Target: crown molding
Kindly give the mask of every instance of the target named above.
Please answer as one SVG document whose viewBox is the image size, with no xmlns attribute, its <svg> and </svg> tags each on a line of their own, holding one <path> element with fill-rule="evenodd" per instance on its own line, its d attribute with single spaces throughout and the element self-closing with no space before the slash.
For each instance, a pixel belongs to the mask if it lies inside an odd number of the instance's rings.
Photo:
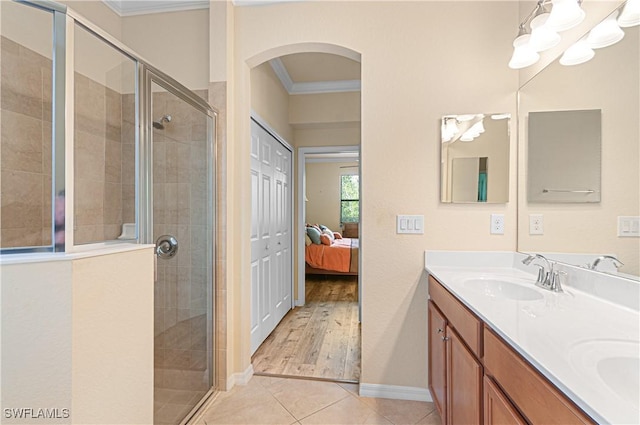
<svg viewBox="0 0 640 425">
<path fill-rule="evenodd" d="M 192 10 L 205 9 L 209 8 L 209 0 L 163 0 L 159 1 L 137 0 L 102 0 L 107 6 L 120 16 L 124 17 L 131 16 L 155 13 L 171 12 Z"/>
<path fill-rule="evenodd" d="M 286 91 L 291 95 L 308 94 L 334 93 L 343 92 L 356 92 L 361 91 L 361 80 L 322 81 L 314 82 L 294 83 L 292 80 L 280 58 L 276 58 L 269 61 L 272 68 L 278 77 Z"/>
</svg>

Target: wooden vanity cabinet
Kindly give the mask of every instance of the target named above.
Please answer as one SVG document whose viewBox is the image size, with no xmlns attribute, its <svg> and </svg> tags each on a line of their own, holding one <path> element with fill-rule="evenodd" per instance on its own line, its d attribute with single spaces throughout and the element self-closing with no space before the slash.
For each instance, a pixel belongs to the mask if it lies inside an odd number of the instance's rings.
<svg viewBox="0 0 640 425">
<path fill-rule="evenodd" d="M 428 305 L 429 329 L 429 388 L 444 424 L 478 424 L 482 422 L 482 366 L 477 357 L 477 353 L 481 352 L 481 322 L 434 279 L 429 277 L 429 291 L 431 299 Z"/>
<path fill-rule="evenodd" d="M 591 418 L 585 414 L 571 401 L 500 338 L 488 328 L 484 328 L 484 346 L 485 354 L 484 359 L 485 375 L 490 376 L 498 383 L 522 414 L 531 424 L 560 425 L 585 424 L 594 424 Z"/>
<path fill-rule="evenodd" d="M 484 415 L 484 425 L 502 425 L 506 424 L 527 425 L 527 423 L 517 410 L 491 378 L 484 376 L 483 382 L 484 402 L 483 401 Z"/>
<path fill-rule="evenodd" d="M 471 424 L 559 425 L 590 424 L 596 423 L 508 345 L 433 277 L 429 275 L 429 292 L 430 300 L 428 304 L 429 334 L 429 388 L 444 425 Z"/>
<path fill-rule="evenodd" d="M 443 315 L 435 306 L 431 300 L 428 304 L 428 324 L 429 328 L 428 349 L 429 360 L 428 367 L 428 385 L 436 407 L 444 423 L 446 423 L 446 338 L 445 334 L 446 330 L 446 322 Z"/>
<path fill-rule="evenodd" d="M 480 363 L 466 346 L 458 334 L 447 325 L 446 333 L 447 343 L 446 353 L 447 357 L 446 365 L 447 383 L 447 408 L 446 421 L 447 425 L 468 424 L 480 424 L 482 420 L 482 383 L 483 371 Z"/>
</svg>

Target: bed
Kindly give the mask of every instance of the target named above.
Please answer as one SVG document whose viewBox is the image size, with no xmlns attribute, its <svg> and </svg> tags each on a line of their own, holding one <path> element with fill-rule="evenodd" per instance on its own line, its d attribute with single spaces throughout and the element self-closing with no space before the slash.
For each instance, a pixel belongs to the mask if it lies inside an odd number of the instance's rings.
<svg viewBox="0 0 640 425">
<path fill-rule="evenodd" d="M 317 244 L 313 244 L 306 246 L 305 250 L 306 274 L 346 275 L 354 276 L 358 276 L 358 262 L 359 240 L 356 238 L 344 238 L 336 239 L 331 245 Z"/>
</svg>

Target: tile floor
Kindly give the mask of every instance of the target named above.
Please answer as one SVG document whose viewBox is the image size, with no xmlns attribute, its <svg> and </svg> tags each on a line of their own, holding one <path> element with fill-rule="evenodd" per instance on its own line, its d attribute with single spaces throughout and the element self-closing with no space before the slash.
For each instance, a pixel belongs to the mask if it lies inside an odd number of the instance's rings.
<svg viewBox="0 0 640 425">
<path fill-rule="evenodd" d="M 246 386 L 236 386 L 230 391 L 221 393 L 191 422 L 196 425 L 243 424 L 279 424 L 292 425 L 319 424 L 323 425 L 338 424 L 368 424 L 403 425 L 407 424 L 432 425 L 442 423 L 433 403 L 413 401 L 361 397 L 357 395 L 358 385 L 351 384 L 258 376 L 254 376 Z"/>
</svg>

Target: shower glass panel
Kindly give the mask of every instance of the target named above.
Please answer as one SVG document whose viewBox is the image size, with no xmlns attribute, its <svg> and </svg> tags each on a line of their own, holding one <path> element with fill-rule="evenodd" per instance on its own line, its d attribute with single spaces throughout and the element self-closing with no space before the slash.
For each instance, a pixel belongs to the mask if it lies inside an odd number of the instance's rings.
<svg viewBox="0 0 640 425">
<path fill-rule="evenodd" d="M 83 26 L 75 24 L 75 63 L 74 84 L 75 99 L 74 158 L 75 172 L 74 176 L 75 196 L 74 244 L 85 244 L 120 239 L 136 239 L 135 228 L 135 127 L 136 62 L 87 30 Z M 123 223 L 130 223 L 133 231 L 123 232 Z"/>
<path fill-rule="evenodd" d="M 179 423 L 195 406 L 210 389 L 213 381 L 212 366 L 213 344 L 211 339 L 212 297 L 212 234 L 211 199 L 213 193 L 212 178 L 212 144 L 213 118 L 184 100 L 178 91 L 156 79 L 152 79 L 150 116 L 151 120 L 152 183 L 153 201 L 152 217 L 154 242 L 162 239 L 173 242 L 157 242 L 157 246 L 166 252 L 173 252 L 171 247 L 177 243 L 177 251 L 172 255 L 158 254 L 155 288 L 155 423 Z M 198 94 L 206 98 L 206 91 Z"/>
<path fill-rule="evenodd" d="M 1 1 L 0 5 L 1 11 L 0 36 L 0 198 L 0 249 L 29 248 L 52 246 L 52 121 L 53 13 L 18 3 Z"/>
</svg>

